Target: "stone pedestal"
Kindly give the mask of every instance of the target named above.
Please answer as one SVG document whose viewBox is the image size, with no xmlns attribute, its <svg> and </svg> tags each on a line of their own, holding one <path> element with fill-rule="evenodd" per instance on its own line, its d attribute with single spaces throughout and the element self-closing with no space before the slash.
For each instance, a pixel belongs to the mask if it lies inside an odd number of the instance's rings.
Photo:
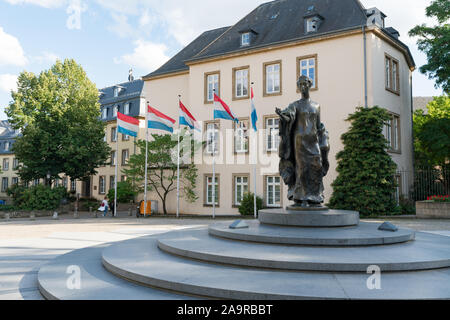
<svg viewBox="0 0 450 320">
<path fill-rule="evenodd" d="M 341 210 L 331 210 L 327 208 L 314 208 L 288 207 L 288 209 L 268 209 L 259 211 L 259 221 L 264 224 L 287 226 L 304 227 L 345 227 L 358 225 L 360 220 L 358 212 Z"/>
</svg>

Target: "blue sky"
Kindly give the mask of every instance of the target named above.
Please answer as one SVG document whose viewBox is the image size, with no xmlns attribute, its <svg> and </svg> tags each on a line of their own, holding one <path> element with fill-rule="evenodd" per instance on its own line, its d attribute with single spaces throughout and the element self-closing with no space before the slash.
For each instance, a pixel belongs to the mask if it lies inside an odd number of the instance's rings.
<svg viewBox="0 0 450 320">
<path fill-rule="evenodd" d="M 153 71 L 205 30 L 232 25 L 265 0 L 229 0 L 225 2 L 200 0 L 14 0 L 0 0 L 0 120 L 7 118 L 3 111 L 11 99 L 9 91 L 14 87 L 16 77 L 23 70 L 37 73 L 50 67 L 56 59 L 73 58 L 82 65 L 91 80 L 100 88 L 127 81 L 129 67 L 133 68 L 136 77 L 140 77 Z M 408 37 L 407 32 L 417 24 L 434 22 L 426 19 L 424 12 L 430 0 L 361 0 L 366 8 L 376 6 L 388 16 L 386 24 L 400 30 L 402 41 L 409 45 L 418 67 L 426 62 L 426 57 L 416 49 L 415 40 Z M 414 75 L 414 96 L 440 95 L 443 91 L 434 89 L 434 82 L 417 71 Z"/>
</svg>

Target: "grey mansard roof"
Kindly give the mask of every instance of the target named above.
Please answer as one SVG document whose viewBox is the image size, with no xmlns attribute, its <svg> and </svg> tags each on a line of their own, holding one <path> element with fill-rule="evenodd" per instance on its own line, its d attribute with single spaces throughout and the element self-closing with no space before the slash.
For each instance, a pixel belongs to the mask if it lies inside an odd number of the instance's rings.
<svg viewBox="0 0 450 320">
<path fill-rule="evenodd" d="M 15 141 L 21 134 L 20 132 L 16 131 L 12 128 L 10 123 L 6 120 L 2 120 L 4 121 L 0 121 L 0 155 L 2 155 L 13 154 L 12 149 L 12 147 L 15 142 Z M 5 150 L 5 143 L 9 143 L 9 150 Z"/>
<path fill-rule="evenodd" d="M 230 28 L 228 27 L 224 27 L 217 29 L 207 31 L 202 34 L 192 42 L 166 63 L 157 70 L 144 77 L 144 78 L 162 75 L 169 73 L 184 71 L 189 70 L 189 68 L 184 62 L 189 59 L 195 56 L 208 45 Z"/>
<path fill-rule="evenodd" d="M 255 49 L 317 37 L 344 31 L 358 29 L 367 25 L 368 18 L 366 10 L 358 0 L 275 0 L 261 5 L 231 27 L 226 27 L 205 32 L 161 67 L 157 70 L 144 77 L 144 79 L 176 72 L 188 70 L 187 63 Z M 323 19 L 317 32 L 307 33 L 305 29 L 305 18 L 317 15 Z M 408 63 L 414 67 L 414 62 L 408 47 L 399 40 L 392 32 L 393 28 L 383 29 L 383 33 L 406 50 L 408 54 Z M 250 46 L 240 46 L 241 33 L 251 31 L 253 35 Z"/>
</svg>

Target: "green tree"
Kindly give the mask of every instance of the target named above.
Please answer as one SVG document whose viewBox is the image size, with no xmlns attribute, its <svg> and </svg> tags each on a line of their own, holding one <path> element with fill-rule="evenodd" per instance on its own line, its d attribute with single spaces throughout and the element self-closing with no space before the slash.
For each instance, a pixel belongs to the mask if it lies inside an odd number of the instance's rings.
<svg viewBox="0 0 450 320">
<path fill-rule="evenodd" d="M 428 58 L 428 63 L 420 68 L 421 73 L 428 74 L 430 79 L 435 79 L 436 83 L 436 87 L 442 87 L 447 94 L 450 92 L 450 24 L 448 23 L 450 16 L 450 0 L 434 0 L 426 9 L 426 16 L 432 18 L 437 18 L 438 25 L 430 27 L 425 24 L 419 25 L 410 30 L 409 36 L 419 38 L 417 42 L 418 48 L 426 54 Z"/>
<path fill-rule="evenodd" d="M 136 189 L 133 185 L 128 179 L 127 181 L 123 181 L 118 183 L 117 188 L 117 202 L 120 203 L 129 203 L 133 200 L 137 193 L 135 189 Z M 114 188 L 109 190 L 108 194 L 108 198 L 112 200 L 115 198 L 115 190 Z"/>
<path fill-rule="evenodd" d="M 421 166 L 437 166 L 444 167 L 450 159 L 450 98 L 447 94 L 442 96 L 437 97 L 427 106 L 428 112 L 426 113 L 422 110 L 416 110 L 414 114 L 414 123 L 415 153 L 416 163 Z"/>
<path fill-rule="evenodd" d="M 177 167 L 176 154 L 178 143 L 177 136 L 152 134 L 153 140 L 148 142 L 148 185 L 147 190 L 157 194 L 162 203 L 164 215 L 167 215 L 167 201 L 169 194 L 177 190 Z M 145 182 L 145 156 L 146 144 L 144 140 L 140 140 L 135 143 L 141 152 L 131 156 L 129 162 L 129 168 L 122 171 L 139 186 L 138 190 L 143 193 Z M 195 202 L 198 198 L 195 192 L 197 176 L 197 171 L 196 165 L 192 164 L 181 164 L 180 169 L 180 197 L 184 198 L 191 203 Z M 184 144 L 188 140 L 189 136 L 184 133 L 180 139 L 180 144 Z M 190 149 L 192 153 L 196 149 L 193 142 Z M 180 156 L 183 157 L 182 151 Z"/>
<path fill-rule="evenodd" d="M 378 107 L 371 108 L 357 108 L 356 112 L 346 120 L 351 122 L 351 126 L 348 132 L 342 135 L 344 149 L 337 154 L 338 165 L 337 169 L 338 177 L 333 183 L 333 193 L 329 204 L 333 209 L 355 210 L 364 215 L 385 214 L 393 212 L 396 206 L 393 195 L 396 187 L 394 177 L 396 173 L 396 165 L 387 152 L 388 144 L 382 132 L 383 127 L 390 117 L 386 110 Z"/>
<path fill-rule="evenodd" d="M 13 149 L 16 156 L 21 164 L 18 169 L 18 173 L 22 180 L 29 181 L 33 179 L 46 178 L 50 173 L 50 182 L 64 173 L 74 179 L 83 179 L 96 174 L 96 169 L 105 163 L 110 153 L 110 148 L 104 140 L 105 124 L 100 121 L 100 106 L 98 100 L 98 91 L 96 87 L 88 78 L 84 70 L 73 60 L 67 59 L 63 62 L 59 61 L 49 70 L 43 71 L 37 76 L 32 73 L 24 72 L 18 77 L 18 90 L 12 93 L 13 100 L 6 109 L 6 113 L 14 129 L 20 129 L 23 135 L 16 140 Z"/>
</svg>

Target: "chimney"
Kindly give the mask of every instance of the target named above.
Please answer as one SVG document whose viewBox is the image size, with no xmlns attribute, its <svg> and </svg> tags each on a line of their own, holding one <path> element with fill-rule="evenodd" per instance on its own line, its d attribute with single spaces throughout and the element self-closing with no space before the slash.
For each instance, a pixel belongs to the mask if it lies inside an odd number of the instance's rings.
<svg viewBox="0 0 450 320">
<path fill-rule="evenodd" d="M 134 69 L 130 69 L 129 72 L 128 80 L 129 82 L 134 81 L 133 70 Z"/>
</svg>

